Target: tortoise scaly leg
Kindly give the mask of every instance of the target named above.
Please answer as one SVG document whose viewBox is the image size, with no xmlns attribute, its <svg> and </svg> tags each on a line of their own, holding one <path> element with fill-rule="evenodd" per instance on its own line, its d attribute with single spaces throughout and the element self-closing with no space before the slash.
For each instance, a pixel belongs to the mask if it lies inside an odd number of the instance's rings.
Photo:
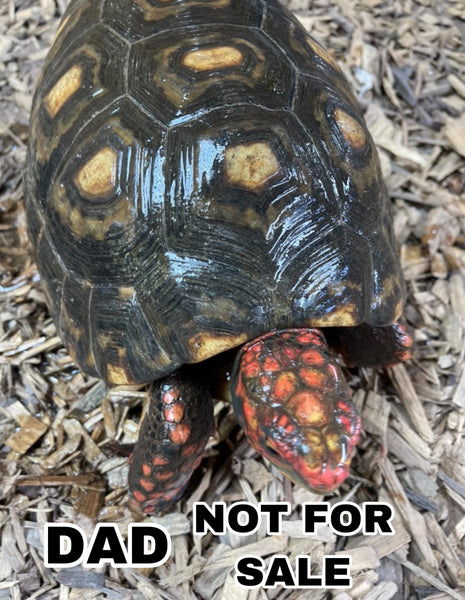
<svg viewBox="0 0 465 600">
<path fill-rule="evenodd" d="M 213 408 L 209 390 L 200 382 L 187 376 L 183 370 L 154 383 L 151 389 L 150 404 L 140 429 L 138 441 L 131 457 L 128 480 L 131 497 L 130 507 L 146 513 L 161 513 L 167 510 L 182 494 L 194 470 L 200 463 L 206 443 L 213 430 Z"/>
<path fill-rule="evenodd" d="M 231 391 L 236 415 L 253 447 L 272 462 L 292 480 L 315 491 L 324 492 L 332 490 L 341 484 L 348 475 L 350 464 L 360 432 L 360 419 L 350 399 L 351 393 L 338 364 L 329 353 L 322 333 L 316 329 L 290 329 L 266 334 L 247 344 L 241 349 L 235 363 L 231 380 Z"/>
<path fill-rule="evenodd" d="M 396 322 L 386 326 L 374 327 L 365 323 L 349 328 L 332 328 L 324 331 L 331 348 L 342 355 L 346 364 L 350 366 L 363 366 L 370 367 L 391 366 L 410 359 L 413 354 L 413 340 L 404 323 Z"/>
</svg>

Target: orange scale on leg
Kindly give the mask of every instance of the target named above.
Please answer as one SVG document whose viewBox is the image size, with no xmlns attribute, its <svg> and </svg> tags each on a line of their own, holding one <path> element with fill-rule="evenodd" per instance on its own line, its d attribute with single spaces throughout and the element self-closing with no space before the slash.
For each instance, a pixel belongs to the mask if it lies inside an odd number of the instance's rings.
<svg viewBox="0 0 465 600">
<path fill-rule="evenodd" d="M 152 460 L 152 464 L 155 466 L 163 466 L 168 464 L 169 462 L 168 460 L 162 457 L 155 456 Z"/>
<path fill-rule="evenodd" d="M 163 472 L 157 473 L 153 476 L 155 477 L 157 481 L 165 481 L 173 477 L 174 473 L 173 471 L 165 471 Z"/>
<path fill-rule="evenodd" d="M 132 493 L 133 496 L 137 502 L 141 503 L 145 501 L 146 500 L 146 496 L 141 492 L 137 490 L 134 490 Z"/>
<path fill-rule="evenodd" d="M 403 323 L 396 323 L 392 326 L 395 331 L 400 333 L 401 334 L 400 341 L 404 346 L 408 346 L 408 347 L 413 345 L 413 340 L 406 327 Z"/>
<path fill-rule="evenodd" d="M 150 476 L 152 471 L 152 468 L 150 464 L 144 463 L 142 466 L 142 471 L 145 476 Z"/>
<path fill-rule="evenodd" d="M 179 397 L 179 391 L 177 390 L 172 389 L 165 391 L 163 394 L 162 399 L 165 404 L 171 404 L 176 401 Z"/>
<path fill-rule="evenodd" d="M 139 482 L 141 486 L 142 487 L 148 492 L 152 491 L 153 490 L 155 486 L 154 482 L 146 479 L 140 479 Z"/>
<path fill-rule="evenodd" d="M 406 332 L 401 336 L 400 341 L 401 345 L 406 348 L 409 348 L 413 346 L 413 338 Z"/>
<path fill-rule="evenodd" d="M 176 402 L 164 410 L 163 414 L 164 418 L 167 422 L 176 423 L 181 422 L 184 416 L 185 410 L 184 404 L 180 402 Z"/>
<path fill-rule="evenodd" d="M 186 423 L 182 423 L 176 425 L 170 430 L 169 435 L 170 438 L 173 443 L 180 446 L 184 445 L 189 438 L 191 433 L 191 427 Z"/>
</svg>

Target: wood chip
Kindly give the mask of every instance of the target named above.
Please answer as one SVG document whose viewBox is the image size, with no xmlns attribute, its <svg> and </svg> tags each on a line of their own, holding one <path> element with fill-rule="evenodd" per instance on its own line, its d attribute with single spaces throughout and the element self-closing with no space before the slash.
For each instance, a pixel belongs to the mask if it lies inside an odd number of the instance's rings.
<svg viewBox="0 0 465 600">
<path fill-rule="evenodd" d="M 388 460 L 384 459 L 380 463 L 381 470 L 386 481 L 386 485 L 395 506 L 402 518 L 404 527 L 408 530 L 412 538 L 416 543 L 420 552 L 430 568 L 437 569 L 437 560 L 428 541 L 426 527 L 423 516 L 413 508 L 407 498 L 392 465 Z"/>
<path fill-rule="evenodd" d="M 406 369 L 403 364 L 400 364 L 388 369 L 392 380 L 407 412 L 418 434 L 426 441 L 430 443 L 434 441 L 434 434 L 425 412 L 424 408 L 417 395 L 414 387 Z"/>
<path fill-rule="evenodd" d="M 376 569 L 380 564 L 379 557 L 373 547 L 368 545 L 362 545 L 355 548 L 337 552 L 336 555 L 347 555 L 351 557 L 351 572 L 355 574 L 360 571 L 368 569 Z"/>
<path fill-rule="evenodd" d="M 6 442 L 9 446 L 19 454 L 25 454 L 42 436 L 48 430 L 48 425 L 42 422 L 30 415 L 27 415 L 22 421 L 20 430 L 10 437 Z"/>
<path fill-rule="evenodd" d="M 390 452 L 402 461 L 407 467 L 418 468 L 422 470 L 426 473 L 434 473 L 435 467 L 413 450 L 409 444 L 400 436 L 394 430 L 390 429 L 387 436 L 387 445 Z"/>
<path fill-rule="evenodd" d="M 456 591 L 449 586 L 445 584 L 438 578 L 433 576 L 427 571 L 408 560 L 394 556 L 393 559 L 399 562 L 404 567 L 410 570 L 417 576 L 433 586 L 435 588 L 446 593 L 451 598 L 455 600 L 463 600 L 465 589 Z"/>
<path fill-rule="evenodd" d="M 445 125 L 444 130 L 444 134 L 451 144 L 455 151 L 459 153 L 463 157 L 465 157 L 465 114 L 459 118 L 455 119 L 448 118 Z"/>
<path fill-rule="evenodd" d="M 389 600 L 395 597 L 398 591 L 398 587 L 395 583 L 391 582 L 382 582 L 376 586 L 368 593 L 364 596 L 364 600 Z"/>
<path fill-rule="evenodd" d="M 453 587 L 456 587 L 460 584 L 465 586 L 465 567 L 462 563 L 456 551 L 453 547 L 443 531 L 440 527 L 435 517 L 431 514 L 425 513 L 425 519 L 432 542 L 440 553 L 447 567 L 448 575 L 450 582 Z"/>
</svg>

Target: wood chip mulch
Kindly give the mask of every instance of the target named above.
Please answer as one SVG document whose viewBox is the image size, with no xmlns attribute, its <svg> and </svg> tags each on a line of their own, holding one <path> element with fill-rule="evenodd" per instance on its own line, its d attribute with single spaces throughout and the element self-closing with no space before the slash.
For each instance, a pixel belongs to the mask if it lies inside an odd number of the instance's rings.
<svg viewBox="0 0 465 600">
<path fill-rule="evenodd" d="M 411 362 L 383 370 L 346 370 L 363 422 L 363 433 L 350 479 L 328 501 L 389 501 L 395 509 L 395 535 L 339 537 L 323 525 L 315 536 L 301 535 L 301 503 L 320 501 L 320 497 L 293 486 L 254 453 L 242 437 L 227 402 L 216 404 L 217 433 L 210 441 L 202 464 L 177 510 L 155 521 L 166 526 L 173 540 L 172 557 L 159 568 L 56 569 L 43 567 L 43 525 L 48 522 L 69 522 L 80 525 L 89 536 L 97 522 L 118 522 L 124 537 L 133 518 L 127 507 L 127 459 L 115 446 L 135 442 L 145 389 L 107 389 L 103 383 L 84 376 L 74 367 L 51 322 L 26 234 L 22 178 L 28 132 L 28 118 L 34 86 L 67 0 L 1 0 L 0 5 L 0 511 L 0 598 L 240 600 L 330 598 L 336 600 L 465 599 L 465 373 L 464 364 L 465 304 L 465 4 L 463 0 L 316 0 L 288 0 L 305 27 L 331 50 L 355 89 L 380 153 L 382 166 L 395 210 L 395 228 L 408 287 L 406 317 L 414 332 L 418 352 Z M 234 563 L 242 555 L 311 555 L 314 564 L 337 552 L 352 556 L 353 587 L 346 590 L 241 589 L 234 581 Z M 263 528 L 251 536 L 192 536 L 191 505 L 195 501 L 292 501 L 293 512 L 280 535 L 267 536 Z"/>
</svg>

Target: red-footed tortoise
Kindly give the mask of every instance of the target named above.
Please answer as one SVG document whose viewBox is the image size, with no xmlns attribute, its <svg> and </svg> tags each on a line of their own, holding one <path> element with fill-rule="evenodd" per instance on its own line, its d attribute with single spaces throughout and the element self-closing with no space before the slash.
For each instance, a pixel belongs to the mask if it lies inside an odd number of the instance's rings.
<svg viewBox="0 0 465 600">
<path fill-rule="evenodd" d="M 179 497 L 201 456 L 213 425 L 210 392 L 189 363 L 199 363 L 241 345 L 230 380 L 236 416 L 254 447 L 295 481 L 319 491 L 332 490 L 346 478 L 361 424 L 350 398 L 350 391 L 325 339 L 352 364 L 379 365 L 409 358 L 411 340 L 397 320 L 402 312 L 403 283 L 392 232 L 390 207 L 375 148 L 353 94 L 331 55 L 305 31 L 295 18 L 273 0 L 73 0 L 69 6 L 46 61 L 33 104 L 26 178 L 26 203 L 30 234 L 51 313 L 72 357 L 83 371 L 113 384 L 153 382 L 150 405 L 131 461 L 129 484 L 134 504 L 146 512 L 162 510 Z"/>
</svg>

